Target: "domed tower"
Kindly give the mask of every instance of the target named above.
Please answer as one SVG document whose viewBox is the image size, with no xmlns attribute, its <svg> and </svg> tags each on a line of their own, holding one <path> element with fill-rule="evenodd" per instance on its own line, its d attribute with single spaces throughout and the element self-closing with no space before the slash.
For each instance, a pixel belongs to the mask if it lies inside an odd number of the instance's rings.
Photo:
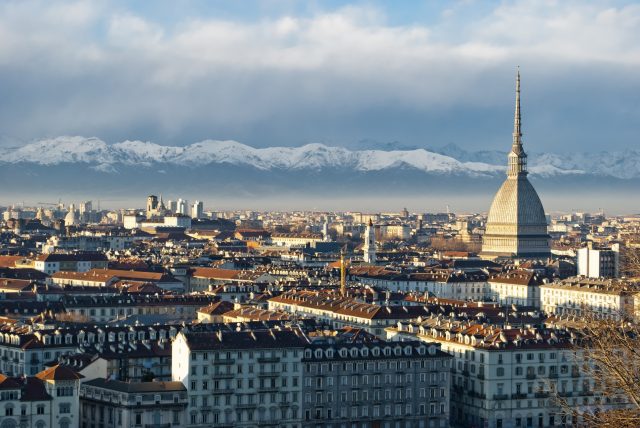
<svg viewBox="0 0 640 428">
<path fill-rule="evenodd" d="M 502 185 L 495 196 L 489 212 L 482 248 L 481 257 L 487 259 L 508 258 L 548 258 L 550 254 L 550 238 L 547 231 L 547 223 L 544 209 L 537 193 L 527 178 L 527 156 L 523 148 L 522 141 L 520 103 L 520 74 L 518 69 L 516 83 L 516 98 L 513 139 L 511 150 L 508 156 L 507 178 Z"/>
</svg>

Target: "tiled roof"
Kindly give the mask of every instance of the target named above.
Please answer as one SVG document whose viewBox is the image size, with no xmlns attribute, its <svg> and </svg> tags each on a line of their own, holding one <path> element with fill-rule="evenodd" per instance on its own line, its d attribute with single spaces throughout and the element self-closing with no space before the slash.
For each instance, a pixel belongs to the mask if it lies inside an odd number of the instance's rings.
<svg viewBox="0 0 640 428">
<path fill-rule="evenodd" d="M 84 377 L 70 368 L 66 366 L 60 365 L 55 366 L 47 369 L 35 375 L 37 378 L 43 380 L 52 380 L 56 381 L 67 380 L 73 380 L 80 379 Z"/>
</svg>

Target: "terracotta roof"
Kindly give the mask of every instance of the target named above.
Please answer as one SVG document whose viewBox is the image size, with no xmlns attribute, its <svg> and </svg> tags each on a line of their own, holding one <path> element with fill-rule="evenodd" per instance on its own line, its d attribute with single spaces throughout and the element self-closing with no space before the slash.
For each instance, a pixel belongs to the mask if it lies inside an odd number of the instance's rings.
<svg viewBox="0 0 640 428">
<path fill-rule="evenodd" d="M 43 380 L 52 380 L 56 381 L 65 380 L 73 380 L 80 379 L 84 377 L 70 368 L 66 366 L 60 365 L 56 365 L 41 372 L 35 375 L 37 378 Z"/>
<path fill-rule="evenodd" d="M 219 315 L 231 311 L 234 307 L 233 303 L 226 301 L 220 301 L 211 304 L 202 308 L 198 309 L 198 312 L 205 314 L 212 315 Z"/>
<path fill-rule="evenodd" d="M 202 267 L 198 267 L 193 269 L 192 277 L 196 277 L 216 279 L 233 279 L 237 278 L 242 271 L 238 270 L 226 269 L 214 268 Z"/>
<path fill-rule="evenodd" d="M 42 254 L 37 256 L 34 260 L 41 261 L 51 262 L 66 261 L 108 261 L 106 255 L 99 253 L 80 253 L 76 254 L 56 253 L 52 253 L 50 254 Z"/>
<path fill-rule="evenodd" d="M 101 378 L 97 378 L 86 382 L 83 384 L 85 385 L 127 393 L 151 393 L 155 392 L 159 393 L 164 392 L 184 392 L 186 389 L 183 383 L 178 381 L 165 381 L 143 382 L 126 382 L 115 380 L 106 380 Z"/>
<path fill-rule="evenodd" d="M 26 258 L 22 256 L 2 255 L 4 256 L 0 256 L 0 267 L 8 267 L 10 268 L 15 267 L 16 263 L 17 262 Z"/>
</svg>

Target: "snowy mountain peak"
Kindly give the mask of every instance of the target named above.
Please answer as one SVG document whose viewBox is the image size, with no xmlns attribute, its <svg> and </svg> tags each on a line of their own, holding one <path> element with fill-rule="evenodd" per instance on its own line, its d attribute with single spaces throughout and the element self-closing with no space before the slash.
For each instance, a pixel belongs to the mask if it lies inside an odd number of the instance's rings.
<svg viewBox="0 0 640 428">
<path fill-rule="evenodd" d="M 468 152 L 453 144 L 435 150 L 390 148 L 389 150 L 374 149 L 352 150 L 315 143 L 294 147 L 278 147 L 256 148 L 231 140 L 205 140 L 185 146 L 165 146 L 150 142 L 129 140 L 111 144 L 94 137 L 64 136 L 56 138 L 38 140 L 16 148 L 0 147 L 0 163 L 28 163 L 46 166 L 73 163 L 87 164 L 99 171 L 114 173 L 118 170 L 118 165 L 135 166 L 151 166 L 163 164 L 188 167 L 198 167 L 219 164 L 246 166 L 265 171 L 274 170 L 311 170 L 340 169 L 365 172 L 388 170 L 396 168 L 412 169 L 435 174 L 459 174 L 475 176 L 494 176 L 505 171 L 506 154 L 498 152 Z M 550 176 L 569 174 L 591 174 L 621 178 L 640 178 L 640 152 L 633 150 L 622 152 L 573 154 L 569 157 L 546 153 L 530 156 L 530 170 L 533 175 Z"/>
</svg>

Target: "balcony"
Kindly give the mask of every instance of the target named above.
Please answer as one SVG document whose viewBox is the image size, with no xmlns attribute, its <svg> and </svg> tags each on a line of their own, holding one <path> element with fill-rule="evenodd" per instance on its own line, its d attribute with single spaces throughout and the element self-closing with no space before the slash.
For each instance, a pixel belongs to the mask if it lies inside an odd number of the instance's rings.
<svg viewBox="0 0 640 428">
<path fill-rule="evenodd" d="M 556 379 L 554 378 L 558 378 L 558 373 L 549 373 L 549 378 Z"/>
<path fill-rule="evenodd" d="M 507 400 L 509 398 L 507 394 L 494 394 L 493 397 L 494 400 Z"/>
<path fill-rule="evenodd" d="M 572 396 L 572 392 L 570 391 L 562 391 L 557 394 L 561 397 L 570 397 Z"/>
<path fill-rule="evenodd" d="M 144 427 L 147 428 L 171 428 L 171 423 L 164 423 L 160 424 L 145 424 Z"/>
<path fill-rule="evenodd" d="M 486 394 L 481 393 L 473 391 L 469 391 L 468 394 L 470 397 L 482 399 L 486 399 Z"/>
<path fill-rule="evenodd" d="M 535 394 L 534 394 L 536 398 L 548 398 L 550 394 L 548 392 L 540 391 L 539 392 L 535 392 Z"/>
<path fill-rule="evenodd" d="M 211 392 L 211 394 L 216 395 L 227 394 L 231 394 L 235 392 L 235 391 L 236 390 L 227 388 L 228 389 L 213 389 Z"/>
<path fill-rule="evenodd" d="M 534 373 L 527 373 L 526 375 L 526 379 L 533 380 L 531 379 L 536 379 L 536 374 Z"/>
<path fill-rule="evenodd" d="M 512 399 L 523 399 L 527 398 L 527 394 L 523 393 L 515 393 L 511 395 Z"/>
<path fill-rule="evenodd" d="M 214 360 L 211 362 L 215 365 L 233 365 L 236 363 L 235 359 L 226 359 L 224 360 Z"/>
<path fill-rule="evenodd" d="M 271 378 L 275 378 L 280 376 L 282 374 L 279 372 L 260 372 L 258 373 L 258 377 L 266 378 L 264 377 Z"/>
<path fill-rule="evenodd" d="M 259 357 L 261 358 L 257 358 L 257 362 L 260 363 L 276 363 L 280 362 L 280 358 L 276 357 Z"/>
<path fill-rule="evenodd" d="M 212 376 L 213 379 L 231 379 L 235 378 L 235 375 L 231 373 L 213 373 Z"/>
<path fill-rule="evenodd" d="M 236 404 L 236 408 L 239 409 L 253 409 L 258 407 L 258 405 L 253 403 L 248 403 L 244 404 Z"/>
</svg>

